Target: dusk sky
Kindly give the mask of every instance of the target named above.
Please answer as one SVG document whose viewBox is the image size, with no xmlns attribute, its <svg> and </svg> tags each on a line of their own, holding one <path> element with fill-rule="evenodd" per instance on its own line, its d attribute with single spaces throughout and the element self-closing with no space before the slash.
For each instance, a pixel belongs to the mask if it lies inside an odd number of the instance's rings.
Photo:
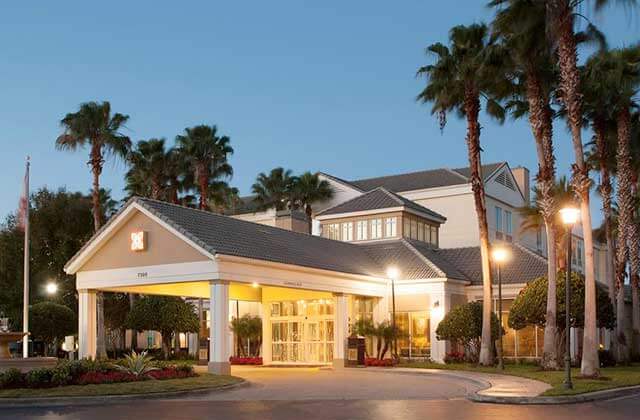
<svg viewBox="0 0 640 420">
<path fill-rule="evenodd" d="M 32 191 L 43 186 L 88 192 L 91 180 L 87 165 L 88 151 L 71 153 L 55 151 L 54 141 L 61 131 L 59 121 L 68 112 L 75 112 L 81 102 L 109 100 L 114 110 L 131 116 L 125 133 L 135 140 L 166 136 L 169 142 L 186 127 L 202 123 L 218 125 L 220 132 L 229 136 L 235 151 L 231 161 L 235 171 L 231 184 L 247 195 L 257 173 L 280 165 L 295 171 L 323 171 L 347 179 L 378 176 L 432 168 L 467 166 L 464 123 L 452 115 L 442 135 L 429 107 L 414 102 L 425 81 L 415 79 L 416 69 L 429 61 L 423 50 L 430 43 L 447 40 L 448 30 L 454 25 L 488 21 L 492 13 L 483 1 L 293 1 L 177 2 L 112 0 L 107 2 L 4 2 L 0 8 L 0 218 L 17 208 L 26 155 L 32 155 Z M 502 127 L 482 115 L 483 162 L 507 160 L 512 166 L 525 165 L 534 173 L 538 165 L 527 121 L 508 121 Z M 623 46 L 638 38 L 639 20 L 619 7 L 594 16 L 585 6 L 585 14 L 605 31 L 611 46 Z M 557 122 L 555 139 L 559 170 L 565 174 L 572 159 L 569 136 L 563 122 Z M 109 161 L 102 176 L 102 186 L 111 189 L 115 198 L 122 198 L 124 163 Z"/>
</svg>

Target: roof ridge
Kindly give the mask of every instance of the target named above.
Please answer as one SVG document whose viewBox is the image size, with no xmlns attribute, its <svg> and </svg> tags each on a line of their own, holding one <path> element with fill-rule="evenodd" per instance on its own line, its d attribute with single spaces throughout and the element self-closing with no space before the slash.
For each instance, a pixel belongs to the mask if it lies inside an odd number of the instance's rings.
<svg viewBox="0 0 640 420">
<path fill-rule="evenodd" d="M 428 172 L 433 172 L 446 169 L 448 168 L 441 167 L 439 168 L 425 169 L 408 172 L 399 173 L 387 175 L 377 176 L 347 181 L 351 183 L 354 182 L 362 182 L 367 181 L 384 178 L 395 177 L 401 176 L 418 174 Z"/>
<path fill-rule="evenodd" d="M 357 190 L 357 191 L 364 192 L 363 190 L 349 181 L 339 177 L 329 174 L 325 172 L 319 171 L 318 173 L 334 180 L 337 182 L 341 183 Z"/>
<path fill-rule="evenodd" d="M 401 242 L 407 245 L 410 250 L 415 254 L 422 260 L 436 271 L 438 272 L 438 274 L 446 278 L 447 276 L 445 272 L 438 266 L 433 262 L 430 260 L 423 254 L 414 247 L 412 243 L 406 240 L 406 238 L 401 238 Z"/>
<path fill-rule="evenodd" d="M 453 169 L 449 168 L 444 168 L 444 169 L 452 174 L 453 174 L 462 178 L 465 180 L 469 181 L 469 178 L 465 176 Z"/>
</svg>

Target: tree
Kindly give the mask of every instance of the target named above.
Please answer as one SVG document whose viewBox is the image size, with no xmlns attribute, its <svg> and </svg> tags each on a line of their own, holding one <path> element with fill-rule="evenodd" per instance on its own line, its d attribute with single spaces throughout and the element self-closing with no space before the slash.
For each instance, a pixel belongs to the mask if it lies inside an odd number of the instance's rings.
<svg viewBox="0 0 640 420">
<path fill-rule="evenodd" d="M 189 184 L 192 179 L 197 188 L 199 194 L 198 205 L 201 210 L 209 210 L 208 202 L 210 195 L 210 185 L 215 182 L 223 182 L 234 174 L 232 167 L 227 160 L 234 152 L 228 136 L 219 135 L 217 126 L 199 125 L 191 128 L 185 128 L 184 134 L 176 136 L 176 142 L 179 154 L 189 171 L 187 178 Z"/>
<path fill-rule="evenodd" d="M 251 357 L 255 357 L 259 356 L 260 348 L 262 341 L 262 319 L 257 316 L 253 316 L 249 314 L 246 314 L 239 318 L 234 317 L 229 325 L 236 338 L 238 351 L 240 352 L 239 356 L 243 357 L 247 356 Z M 245 342 L 248 345 L 245 347 Z M 254 345 L 252 346 L 252 341 Z"/>
<path fill-rule="evenodd" d="M 103 223 L 100 196 L 100 178 L 105 160 L 105 156 L 113 155 L 117 157 L 126 158 L 132 143 L 129 138 L 119 132 L 128 120 L 129 116 L 118 113 L 111 115 L 111 104 L 106 101 L 101 103 L 89 102 L 81 104 L 78 112 L 68 114 L 60 121 L 65 132 L 56 139 L 56 147 L 60 150 L 69 150 L 73 151 L 88 146 L 90 150 L 90 158 L 88 164 L 91 169 L 93 177 L 92 199 L 94 230 L 98 231 Z M 97 356 L 101 358 L 106 357 L 103 300 L 102 293 L 97 293 Z"/>
<path fill-rule="evenodd" d="M 418 69 L 418 74 L 427 78 L 427 85 L 418 96 L 417 101 L 433 103 L 431 112 L 439 116 L 442 129 L 446 123 L 446 113 L 453 111 L 466 118 L 467 124 L 466 140 L 470 170 L 470 178 L 478 221 L 482 268 L 484 309 L 482 342 L 480 354 L 480 362 L 483 366 L 493 363 L 490 325 L 491 313 L 491 270 L 489 254 L 489 236 L 487 220 L 484 186 L 481 168 L 481 155 L 479 114 L 481 107 L 481 96 L 486 99 L 486 111 L 500 121 L 504 121 L 504 111 L 496 100 L 492 98 L 491 93 L 499 84 L 496 71 L 488 63 L 488 30 L 485 24 L 475 24 L 468 26 L 457 26 L 451 29 L 449 37 L 450 43 L 449 47 L 440 43 L 432 44 L 427 49 L 427 53 L 436 55 L 436 62 Z"/>
<path fill-rule="evenodd" d="M 111 332 L 111 336 L 118 338 L 121 344 L 124 345 L 125 337 L 127 316 L 131 307 L 131 295 L 123 293 L 105 293 L 104 298 L 105 324 L 106 329 Z M 111 342 L 113 349 L 117 347 L 115 342 Z M 135 350 L 134 342 L 131 349 Z"/>
<path fill-rule="evenodd" d="M 464 348 L 467 356 L 473 363 L 478 361 L 481 344 L 483 317 L 483 306 L 482 302 L 477 301 L 468 303 L 456 307 L 449 311 L 438 325 L 436 332 L 437 340 L 447 340 L 460 345 Z M 491 338 L 493 343 L 499 338 L 500 328 L 498 317 L 492 311 L 491 318 Z"/>
<path fill-rule="evenodd" d="M 271 170 L 269 174 L 261 173 L 257 176 L 256 181 L 252 186 L 252 191 L 255 196 L 254 200 L 258 205 L 260 210 L 264 210 L 274 208 L 279 211 L 287 209 L 291 204 L 291 194 L 295 179 L 291 170 L 286 170 L 280 166 Z"/>
<path fill-rule="evenodd" d="M 177 192 L 172 187 L 172 178 L 177 168 L 173 167 L 177 165 L 176 152 L 172 149 L 165 150 L 165 139 L 153 139 L 139 141 L 129 155 L 128 160 L 130 167 L 125 176 L 126 185 L 125 189 L 130 195 L 134 195 L 151 198 L 157 200 L 172 201 L 173 197 Z"/>
<path fill-rule="evenodd" d="M 599 376 L 599 370 L 596 319 L 596 289 L 594 265 L 592 226 L 589 194 L 591 183 L 589 176 L 589 169 L 585 161 L 582 140 L 582 94 L 580 86 L 580 76 L 577 63 L 577 41 L 574 29 L 575 17 L 580 14 L 578 10 L 583 0 L 544 0 L 548 25 L 548 32 L 557 47 L 556 57 L 560 70 L 559 96 L 567 112 L 567 123 L 571 131 L 575 162 L 572 167 L 573 176 L 572 181 L 573 187 L 580 199 L 581 215 L 585 247 L 585 279 L 586 283 L 585 304 L 584 348 L 582 356 L 581 373 L 585 376 Z M 595 5 L 598 10 L 611 2 L 607 0 L 596 0 Z M 635 4 L 635 0 L 624 0 L 629 4 Z"/>
<path fill-rule="evenodd" d="M 199 331 L 199 321 L 193 305 L 178 297 L 160 296 L 144 296 L 136 301 L 127 316 L 125 324 L 129 328 L 138 331 L 149 330 L 161 332 L 162 338 L 162 345 L 165 358 L 168 358 L 171 345 L 171 341 L 174 334 L 191 332 L 194 333 Z"/>
<path fill-rule="evenodd" d="M 540 41 L 545 39 L 546 28 L 543 5 L 533 0 L 493 0 L 490 6 L 507 6 L 499 8 L 492 26 L 495 34 L 501 41 L 500 54 L 506 76 L 513 84 L 510 107 L 514 112 L 514 117 L 521 117 L 527 113 L 535 142 L 538 161 L 536 200 L 545 228 L 547 245 L 549 288 L 554 291 L 556 283 L 557 262 L 556 251 L 556 227 L 557 206 L 554 193 L 555 165 L 552 136 L 553 132 L 553 111 L 550 103 L 555 84 L 555 69 L 552 63 L 552 52 L 548 43 Z M 555 323 L 557 302 L 554 293 L 549 293 L 546 315 L 549 320 L 544 331 L 545 342 L 541 364 L 548 369 L 556 369 L 558 365 Z"/>
<path fill-rule="evenodd" d="M 543 328 L 546 326 L 545 303 L 547 301 L 548 281 L 546 277 L 541 277 L 529 282 L 520 292 L 514 301 L 510 309 L 508 326 L 517 330 L 533 325 Z M 585 314 L 584 308 L 585 304 L 585 277 L 573 271 L 571 279 L 571 300 L 570 313 L 571 327 L 576 328 L 584 328 Z M 564 353 L 563 343 L 566 334 L 565 327 L 566 308 L 565 303 L 565 280 L 566 272 L 558 272 L 557 277 L 558 281 L 556 287 L 556 297 L 558 304 L 558 315 L 556 319 L 556 326 L 560 339 L 557 343 L 559 356 Z M 614 329 L 616 324 L 616 318 L 613 306 L 605 289 L 598 285 L 597 289 L 597 324 L 599 328 Z"/>
<path fill-rule="evenodd" d="M 72 335 L 76 331 L 77 325 L 76 313 L 66 306 L 52 302 L 45 301 L 31 305 L 30 312 L 30 318 L 31 322 L 30 326 L 32 336 L 37 339 L 42 339 L 45 343 L 45 356 L 49 355 L 49 348 L 51 348 L 55 354 L 59 343 L 64 340 L 65 336 Z"/>
<path fill-rule="evenodd" d="M 309 225 L 309 233 L 311 233 L 312 213 L 312 204 L 333 198 L 333 190 L 328 181 L 320 179 L 318 173 L 314 174 L 310 172 L 306 172 L 294 179 L 291 195 L 295 208 L 302 208 L 305 212 Z"/>
</svg>

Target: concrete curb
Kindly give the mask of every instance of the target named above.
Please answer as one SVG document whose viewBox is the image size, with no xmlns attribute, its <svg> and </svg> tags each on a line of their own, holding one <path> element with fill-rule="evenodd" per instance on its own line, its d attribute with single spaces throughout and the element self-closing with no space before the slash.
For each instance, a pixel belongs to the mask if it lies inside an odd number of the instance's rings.
<svg viewBox="0 0 640 420">
<path fill-rule="evenodd" d="M 574 395 L 558 396 L 515 397 L 505 396 L 501 397 L 487 396 L 476 393 L 467 397 L 470 401 L 478 403 L 504 404 L 525 405 L 550 405 L 573 404 L 607 400 L 636 395 L 640 395 L 640 386 L 630 386 L 632 387 L 617 388 Z"/>
<path fill-rule="evenodd" d="M 59 397 L 17 398 L 0 398 L 0 408 L 22 408 L 26 407 L 33 408 L 63 407 L 74 406 L 85 406 L 111 404 L 146 399 L 160 399 L 181 397 L 204 394 L 217 391 L 225 391 L 247 386 L 250 386 L 249 382 L 241 378 L 239 382 L 234 383 L 217 387 L 199 388 L 191 390 L 147 393 L 120 395 L 90 396 Z"/>
</svg>

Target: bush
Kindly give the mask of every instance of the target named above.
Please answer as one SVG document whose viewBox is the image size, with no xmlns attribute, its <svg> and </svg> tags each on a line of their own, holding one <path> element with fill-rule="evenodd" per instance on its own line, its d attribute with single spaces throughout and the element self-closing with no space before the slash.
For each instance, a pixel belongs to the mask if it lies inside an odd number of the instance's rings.
<svg viewBox="0 0 640 420">
<path fill-rule="evenodd" d="M 464 352 L 457 352 L 453 352 L 447 353 L 443 359 L 445 364 L 459 363 L 463 363 L 467 360 L 466 359 Z"/>
<path fill-rule="evenodd" d="M 604 368 L 605 367 L 612 367 L 616 365 L 616 360 L 612 352 L 608 350 L 604 350 L 602 349 L 598 351 L 600 366 L 600 367 Z"/>
<path fill-rule="evenodd" d="M 78 385 L 99 384 L 119 383 L 126 382 L 131 382 L 139 379 L 132 375 L 122 372 L 111 371 L 106 373 L 97 371 L 88 372 L 81 375 L 73 382 Z"/>
<path fill-rule="evenodd" d="M 146 376 L 150 372 L 157 369 L 153 364 L 153 357 L 149 356 L 146 352 L 137 353 L 133 350 L 130 354 L 125 356 L 124 360 L 119 364 L 114 364 L 115 369 L 137 377 Z"/>
<path fill-rule="evenodd" d="M 9 388 L 18 388 L 24 385 L 24 376 L 20 370 L 13 368 L 6 371 L 0 375 L 0 388 L 4 389 Z"/>
<path fill-rule="evenodd" d="M 448 340 L 462 345 L 469 361 L 476 362 L 479 354 L 482 331 L 482 302 L 471 302 L 457 307 L 448 312 L 438 326 L 436 330 L 437 340 Z M 492 341 L 497 340 L 501 329 L 496 314 L 492 313 L 491 319 Z"/>
<path fill-rule="evenodd" d="M 28 388 L 45 388 L 53 386 L 51 379 L 52 379 L 53 375 L 53 369 L 45 368 L 41 368 L 32 370 L 26 373 L 25 378 L 25 382 Z"/>
</svg>

